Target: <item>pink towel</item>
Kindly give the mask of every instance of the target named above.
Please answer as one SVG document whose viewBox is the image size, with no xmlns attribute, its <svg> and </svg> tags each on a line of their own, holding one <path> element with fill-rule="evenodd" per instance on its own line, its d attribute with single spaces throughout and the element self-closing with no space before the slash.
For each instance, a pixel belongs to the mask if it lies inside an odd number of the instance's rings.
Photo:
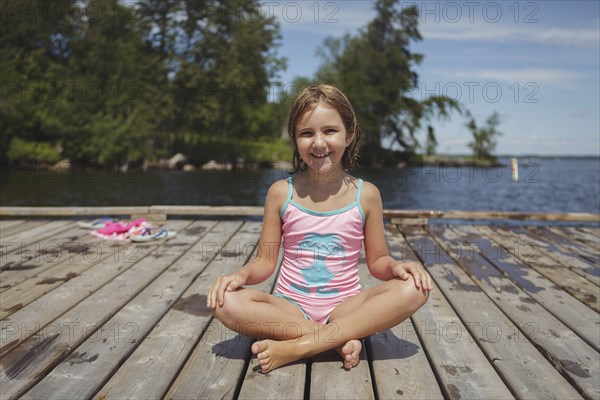
<svg viewBox="0 0 600 400">
<path fill-rule="evenodd" d="M 130 229 L 139 226 L 147 220 L 145 218 L 141 218 L 127 224 L 107 222 L 104 228 L 98 229 L 97 232 L 101 234 L 106 235 L 125 233 L 129 231 Z"/>
<path fill-rule="evenodd" d="M 127 224 L 115 223 L 107 223 L 105 227 L 91 232 L 91 234 L 97 237 L 104 239 L 111 240 L 124 241 L 129 240 L 130 231 L 132 231 L 136 228 L 142 228 L 150 226 L 146 222 L 146 218 L 141 218 Z"/>
</svg>

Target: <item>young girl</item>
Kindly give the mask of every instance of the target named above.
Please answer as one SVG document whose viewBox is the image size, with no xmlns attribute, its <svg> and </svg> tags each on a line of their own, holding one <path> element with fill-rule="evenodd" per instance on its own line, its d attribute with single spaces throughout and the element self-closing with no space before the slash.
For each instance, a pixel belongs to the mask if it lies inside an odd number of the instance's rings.
<svg viewBox="0 0 600 400">
<path fill-rule="evenodd" d="M 343 358 L 343 366 L 348 369 L 357 365 L 362 347 L 360 339 L 399 324 L 425 303 L 432 288 L 431 278 L 419 263 L 402 263 L 394 260 L 387 253 L 380 194 L 374 185 L 351 176 L 346 171 L 356 166 L 360 133 L 352 106 L 342 92 L 330 85 L 315 85 L 300 92 L 291 108 L 288 124 L 288 130 L 294 144 L 293 164 L 296 170 L 295 177 L 273 183 L 268 192 L 264 209 L 263 226 L 256 257 L 236 272 L 219 277 L 210 287 L 207 297 L 207 305 L 225 326 L 237 332 L 263 340 L 252 344 L 252 352 L 257 355 L 261 369 L 265 373 L 286 364 L 335 348 Z M 244 287 L 264 282 L 274 271 L 283 236 L 284 256 L 274 295 Z M 368 269 L 373 276 L 385 282 L 378 286 L 360 291 L 358 263 L 363 241 Z"/>
</svg>

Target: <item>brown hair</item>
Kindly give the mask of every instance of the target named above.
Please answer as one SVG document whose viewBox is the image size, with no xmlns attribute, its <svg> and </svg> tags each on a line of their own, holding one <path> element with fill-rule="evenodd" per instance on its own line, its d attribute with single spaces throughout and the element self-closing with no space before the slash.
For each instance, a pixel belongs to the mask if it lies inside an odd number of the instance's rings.
<svg viewBox="0 0 600 400">
<path fill-rule="evenodd" d="M 291 107 L 288 122 L 288 133 L 291 138 L 294 145 L 293 162 L 294 172 L 307 170 L 308 166 L 301 158 L 298 151 L 296 141 L 296 129 L 301 119 L 307 111 L 314 109 L 319 102 L 323 103 L 336 110 L 339 114 L 345 127 L 347 134 L 351 135 L 351 140 L 342 157 L 342 169 L 349 170 L 356 168 L 358 165 L 359 139 L 360 141 L 361 131 L 357 123 L 355 113 L 352 106 L 347 98 L 340 90 L 333 86 L 325 84 L 319 84 L 304 88 L 296 97 Z"/>
</svg>

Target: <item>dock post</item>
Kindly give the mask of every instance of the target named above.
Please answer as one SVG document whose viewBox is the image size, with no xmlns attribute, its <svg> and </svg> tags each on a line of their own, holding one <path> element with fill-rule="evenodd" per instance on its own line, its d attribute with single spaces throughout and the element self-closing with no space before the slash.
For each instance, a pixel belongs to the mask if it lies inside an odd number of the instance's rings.
<svg viewBox="0 0 600 400">
<path fill-rule="evenodd" d="M 512 176 L 512 180 L 513 182 L 517 182 L 519 181 L 518 172 L 518 162 L 517 158 L 512 158 L 511 161 Z"/>
</svg>

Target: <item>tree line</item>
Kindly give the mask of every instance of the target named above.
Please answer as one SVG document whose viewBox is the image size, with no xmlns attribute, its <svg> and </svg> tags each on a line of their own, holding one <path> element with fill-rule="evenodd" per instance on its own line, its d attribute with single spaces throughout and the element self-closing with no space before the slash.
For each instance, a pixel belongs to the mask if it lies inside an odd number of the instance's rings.
<svg viewBox="0 0 600 400">
<path fill-rule="evenodd" d="M 0 102 L 0 162 L 54 162 L 65 158 L 87 165 L 133 165 L 156 161 L 178 152 L 184 153 L 192 162 L 200 163 L 212 159 L 259 158 L 277 160 L 286 154 L 282 133 L 291 94 L 306 83 L 333 82 L 347 94 L 356 109 L 364 134 L 362 146 L 363 165 L 392 157 L 409 157 L 423 150 L 433 154 L 437 142 L 431 121 L 436 118 L 448 118 L 452 112 L 462 112 L 461 105 L 445 96 L 432 96 L 421 101 L 405 96 L 418 82 L 417 67 L 424 57 L 411 51 L 410 44 L 421 39 L 416 8 L 400 8 L 398 0 L 380 0 L 375 3 L 376 15 L 358 34 L 326 39 L 321 51 L 322 65 L 314 77 L 300 77 L 290 85 L 278 81 L 279 73 L 286 69 L 286 60 L 276 53 L 281 40 L 280 28 L 275 18 L 258 12 L 260 5 L 256 0 L 195 1 L 191 0 L 84 1 L 80 0 L 0 0 L 0 75 L 2 92 Z M 381 146 L 384 141 L 402 151 L 393 152 Z M 489 151 L 495 140 L 480 141 Z M 424 147 L 419 140 L 419 133 L 427 131 Z"/>
</svg>

